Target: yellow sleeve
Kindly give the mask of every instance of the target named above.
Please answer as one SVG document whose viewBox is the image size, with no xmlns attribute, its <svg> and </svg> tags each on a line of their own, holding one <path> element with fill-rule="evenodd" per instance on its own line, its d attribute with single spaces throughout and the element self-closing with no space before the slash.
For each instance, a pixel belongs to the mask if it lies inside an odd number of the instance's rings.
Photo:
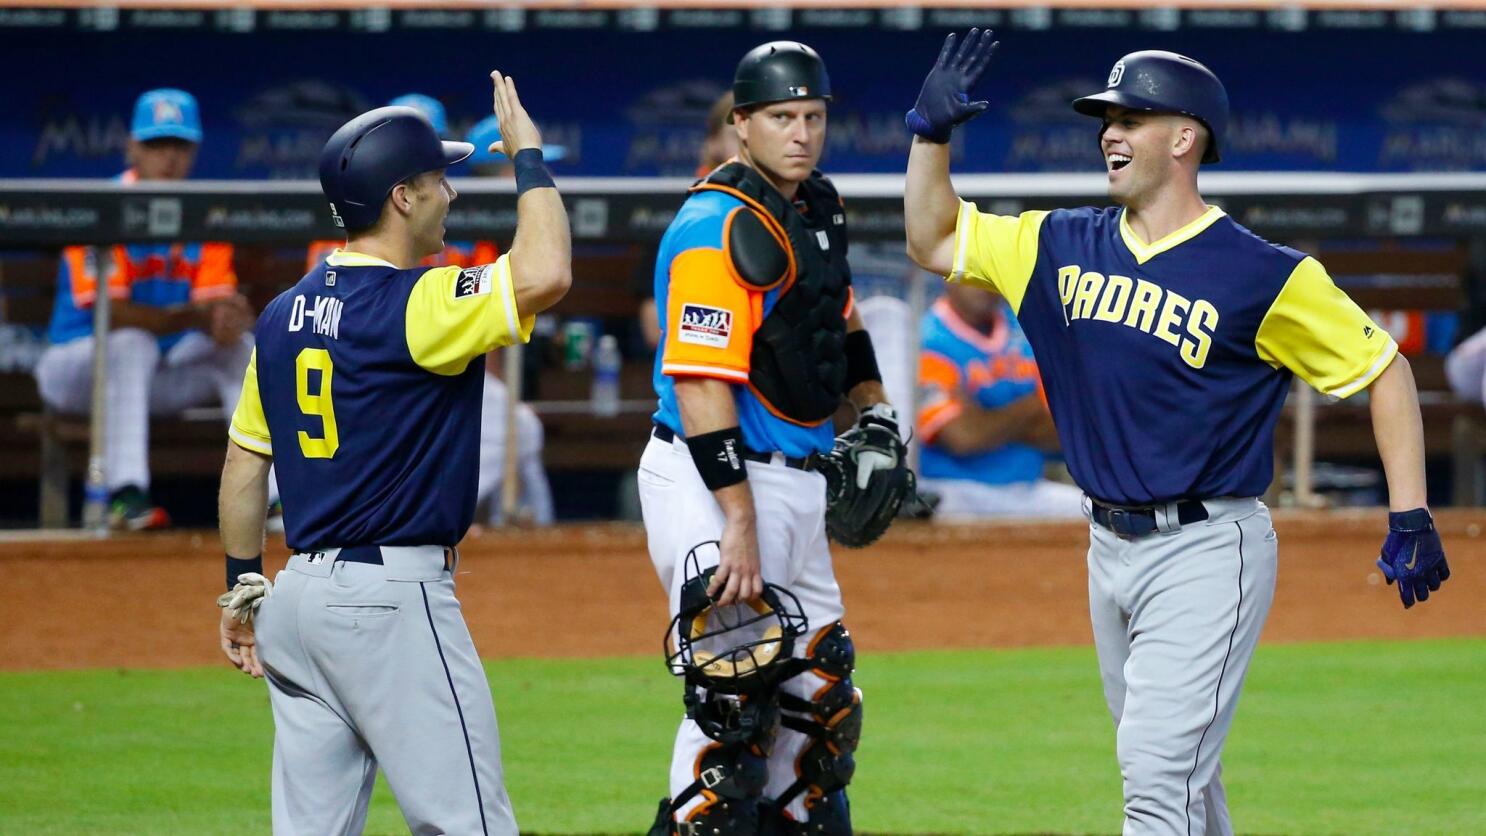
<svg viewBox="0 0 1486 836">
<path fill-rule="evenodd" d="M 271 456 L 272 450 L 270 433 L 261 402 L 256 371 L 256 349 L 254 349 L 246 369 L 240 398 L 229 426 L 229 438 L 240 447 L 255 453 Z"/>
<path fill-rule="evenodd" d="M 1335 285 L 1322 266 L 1313 258 L 1306 258 L 1295 268 L 1259 326 L 1254 343 L 1259 357 L 1273 366 L 1287 368 L 1323 394 L 1339 399 L 1348 397 L 1372 383 L 1390 363 L 1399 350 L 1395 341 Z"/>
<path fill-rule="evenodd" d="M 494 263 L 461 269 L 456 266 L 429 269 L 417 281 L 407 301 L 405 324 L 406 339 L 413 359 L 420 367 L 440 375 L 452 376 L 464 371 L 471 359 L 498 347 L 529 340 L 535 319 L 534 315 L 522 317 L 517 308 L 508 255 L 503 255 Z"/>
<path fill-rule="evenodd" d="M 1015 313 L 1019 309 L 1037 259 L 1040 228 L 1048 213 L 1044 211 L 1029 211 L 1016 216 L 1003 216 L 979 212 L 973 203 L 962 201 L 956 224 L 953 267 L 948 279 L 953 282 L 968 282 L 984 286 L 999 293 L 1006 298 Z"/>
</svg>

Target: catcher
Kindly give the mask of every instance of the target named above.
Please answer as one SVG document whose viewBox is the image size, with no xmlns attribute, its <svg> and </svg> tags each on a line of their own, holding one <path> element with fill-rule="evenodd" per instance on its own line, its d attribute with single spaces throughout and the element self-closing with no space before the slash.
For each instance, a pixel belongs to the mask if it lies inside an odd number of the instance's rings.
<svg viewBox="0 0 1486 836">
<path fill-rule="evenodd" d="M 638 480 L 650 554 L 674 615 L 690 613 L 672 634 L 681 641 L 705 610 L 747 607 L 773 612 L 765 591 L 777 588 L 798 604 L 811 632 L 768 651 L 769 665 L 752 659 L 747 671 L 769 669 L 770 675 L 749 676 L 746 692 L 716 685 L 716 662 L 692 666 L 670 771 L 670 795 L 661 805 L 652 834 L 851 833 L 845 787 L 851 779 L 862 698 L 851 682 L 854 654 L 828 549 L 828 535 L 845 546 L 864 546 L 882 534 L 913 485 L 894 409 L 887 404 L 871 341 L 853 307 L 844 208 L 831 182 L 815 169 L 824 145 L 830 85 L 822 60 L 805 44 L 774 41 L 748 52 L 737 68 L 730 121 L 739 141 L 739 156 L 698 181 L 661 242 L 653 284 L 663 333 L 653 381 L 659 401 L 653 434 L 639 466 Z M 845 397 L 860 413 L 855 427 L 836 440 L 831 421 Z"/>
</svg>

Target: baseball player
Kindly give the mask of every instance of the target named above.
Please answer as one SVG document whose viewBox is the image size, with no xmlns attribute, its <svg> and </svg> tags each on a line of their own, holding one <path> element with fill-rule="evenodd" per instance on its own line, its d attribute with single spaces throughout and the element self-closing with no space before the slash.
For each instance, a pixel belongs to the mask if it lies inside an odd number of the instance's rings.
<svg viewBox="0 0 1486 836">
<path fill-rule="evenodd" d="M 1368 389 L 1376 439 L 1389 487 L 1390 515 L 1379 565 L 1407 608 L 1439 587 L 1449 570 L 1426 503 L 1421 420 L 1411 371 L 1391 338 L 1338 289 L 1315 258 L 1259 238 L 1201 199 L 1196 183 L 1200 163 L 1216 163 L 1225 148 L 1229 98 L 1217 77 L 1198 61 L 1166 51 L 1137 51 L 1115 62 L 1105 90 L 1074 101 L 1075 110 L 1100 120 L 1098 142 L 1115 206 L 993 216 L 956 197 L 948 172 L 950 131 L 989 106 L 968 96 L 995 49 L 990 32 L 971 30 L 961 43 L 951 34 L 906 119 L 913 138 L 905 195 L 909 252 L 924 268 L 1001 293 L 1016 313 L 1037 356 L 1052 414 L 1071 474 L 1088 497 L 1090 610 L 1106 698 L 1117 726 L 1117 753 L 1124 781 L 1125 833 L 1232 833 L 1218 762 L 1244 677 L 1271 602 L 1276 572 L 1276 539 L 1267 508 L 1257 498 L 1272 481 L 1273 430 L 1294 374 L 1335 399 Z"/>
<path fill-rule="evenodd" d="M 334 217 L 347 231 L 347 245 L 267 306 L 257 325 L 257 347 L 231 427 L 219 507 L 230 591 L 222 597 L 221 644 L 231 663 L 267 680 L 276 727 L 272 779 L 275 833 L 360 833 L 379 765 L 413 833 L 517 833 L 502 777 L 497 726 L 489 687 L 453 591 L 457 549 L 474 513 L 485 352 L 530 337 L 535 315 L 561 299 L 570 283 L 570 235 L 563 206 L 540 156 L 540 138 L 508 78 L 492 72 L 495 101 L 516 166 L 518 226 L 511 250 L 494 263 L 463 269 L 418 267 L 420 260 L 440 249 L 452 191 L 443 173 L 473 150 L 467 143 L 441 142 L 427 119 L 411 108 L 385 107 L 357 116 L 334 133 L 322 152 L 319 176 Z M 286 536 L 292 555 L 274 584 L 261 577 L 263 493 L 270 460 L 283 472 Z"/>
<path fill-rule="evenodd" d="M 1039 372 L 1027 339 L 1002 296 L 967 285 L 951 285 L 923 317 L 919 377 L 921 396 L 917 423 L 920 440 L 920 485 L 939 498 L 934 517 L 947 520 L 1001 516 L 1036 517 L 1076 517 L 1082 515 L 1082 492 L 1074 486 L 1043 479 L 1046 447 L 1056 445 L 1055 431 L 1041 391 Z"/>
<path fill-rule="evenodd" d="M 63 249 L 48 346 L 35 370 L 40 396 L 53 410 L 80 415 L 90 411 L 93 367 L 93 302 L 98 292 L 101 256 L 108 256 L 105 282 L 111 303 L 111 330 L 107 338 L 106 484 L 111 493 L 110 514 L 113 527 L 134 530 L 168 527 L 169 514 L 149 500 L 149 415 L 171 414 L 218 399 L 230 413 L 236 406 L 241 376 L 251 352 L 252 311 L 238 291 L 231 243 L 122 244 L 105 249 L 75 245 Z M 125 183 L 187 178 L 203 136 L 198 105 L 193 95 L 178 89 L 155 89 L 142 94 L 135 103 L 127 152 L 129 167 L 118 179 Z"/>
<path fill-rule="evenodd" d="M 843 207 L 830 181 L 814 169 L 824 144 L 831 85 L 819 54 L 804 44 L 783 41 L 763 44 L 746 54 L 737 67 L 731 120 L 740 144 L 738 160 L 718 167 L 696 186 L 662 239 L 653 279 L 662 335 L 653 378 L 659 400 L 652 437 L 639 464 L 638 481 L 650 555 L 675 615 L 688 579 L 687 555 L 715 573 L 706 592 L 719 608 L 758 600 L 765 580 L 797 596 L 812 632 L 795 646 L 795 676 L 744 698 L 688 691 L 688 712 L 677 733 L 670 770 L 670 798 L 663 801 L 652 833 L 752 834 L 769 825 L 810 833 L 850 833 L 844 786 L 850 781 L 861 714 L 860 694 L 850 681 L 854 655 L 827 543 L 825 478 L 807 468 L 807 457 L 833 449 L 832 417 L 845 395 L 860 413 L 859 425 L 881 440 L 880 449 L 860 455 L 859 483 L 904 466 L 896 416 L 885 400 L 870 339 L 852 308 Z M 711 737 L 697 721 L 698 715 L 735 717 L 728 725 L 747 734 Z"/>
</svg>

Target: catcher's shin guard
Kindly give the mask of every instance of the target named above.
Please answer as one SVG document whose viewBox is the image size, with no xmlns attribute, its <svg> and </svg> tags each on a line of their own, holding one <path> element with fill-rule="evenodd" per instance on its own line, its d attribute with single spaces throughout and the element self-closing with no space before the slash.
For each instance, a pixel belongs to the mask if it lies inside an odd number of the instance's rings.
<svg viewBox="0 0 1486 836">
<path fill-rule="evenodd" d="M 672 833 L 684 836 L 754 836 L 760 832 L 762 793 L 767 783 L 768 744 L 772 742 L 772 727 L 761 741 L 755 742 L 714 743 L 698 759 L 696 770 L 697 779 L 671 801 L 664 801 L 649 836 Z M 685 821 L 674 822 L 674 814 L 700 794 L 705 801 L 689 813 Z"/>
<path fill-rule="evenodd" d="M 852 833 L 845 789 L 855 773 L 854 753 L 859 744 L 862 719 L 862 695 L 850 679 L 856 657 L 849 632 L 838 622 L 820 634 L 810 646 L 805 668 L 827 682 L 808 700 L 784 693 L 780 694 L 783 726 L 813 737 L 796 760 L 797 779 L 775 802 L 781 809 L 801 793 L 805 793 L 805 805 L 810 814 L 807 821 L 796 825 L 797 832 L 834 835 Z"/>
</svg>

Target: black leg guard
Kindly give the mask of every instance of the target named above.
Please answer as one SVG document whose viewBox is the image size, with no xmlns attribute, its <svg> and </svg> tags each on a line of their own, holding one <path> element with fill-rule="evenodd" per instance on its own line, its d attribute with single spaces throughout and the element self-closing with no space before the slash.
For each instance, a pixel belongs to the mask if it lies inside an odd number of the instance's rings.
<svg viewBox="0 0 1486 836">
<path fill-rule="evenodd" d="M 804 792 L 808 818 L 807 822 L 790 822 L 790 832 L 826 836 L 848 836 L 852 831 L 845 789 L 853 777 L 855 768 L 854 753 L 859 744 L 862 719 L 861 693 L 853 685 L 850 675 L 854 669 L 854 650 L 849 633 L 839 622 L 812 642 L 806 668 L 822 678 L 835 681 L 809 701 L 787 694 L 780 694 L 780 704 L 788 713 L 781 717 L 782 725 L 814 738 L 796 760 L 797 779 L 775 802 L 781 810 L 798 795 Z"/>
<path fill-rule="evenodd" d="M 675 834 L 672 803 L 669 796 L 661 799 L 656 817 L 645 836 L 671 836 Z"/>
</svg>

